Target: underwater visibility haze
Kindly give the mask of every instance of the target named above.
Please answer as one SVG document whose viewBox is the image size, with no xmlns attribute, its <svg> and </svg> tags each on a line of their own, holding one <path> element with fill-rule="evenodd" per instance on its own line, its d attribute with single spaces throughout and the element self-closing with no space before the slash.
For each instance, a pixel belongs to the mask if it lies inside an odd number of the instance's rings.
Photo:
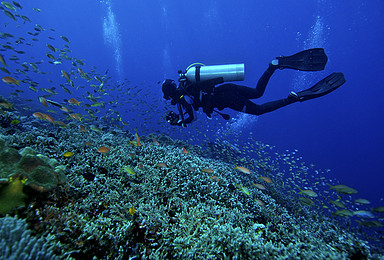
<svg viewBox="0 0 384 260">
<path fill-rule="evenodd" d="M 201 259 L 241 258 L 270 259 L 383 259 L 384 231 L 384 138 L 383 105 L 384 59 L 383 2 L 379 0 L 347 1 L 316 0 L 278 1 L 245 0 L 241 1 L 218 0 L 176 1 L 167 0 L 139 1 L 105 0 L 63 1 L 1 1 L 0 29 L 0 253 L 7 258 L 66 259 L 190 258 Z M 197 112 L 197 120 L 186 127 L 172 126 L 165 120 L 166 113 L 177 108 L 163 98 L 161 83 L 167 78 L 177 81 L 179 73 L 195 62 L 212 65 L 244 63 L 245 79 L 237 84 L 254 87 L 270 62 L 278 56 L 287 56 L 309 48 L 324 48 L 329 60 L 324 71 L 309 72 L 287 69 L 277 70 L 270 79 L 263 97 L 252 101 L 259 104 L 287 97 L 291 91 L 299 92 L 312 86 L 333 72 L 344 72 L 346 83 L 326 96 L 289 105 L 272 112 L 257 116 L 226 109 L 220 112 L 231 115 L 228 121 L 215 112 L 210 120 L 201 110 Z"/>
</svg>

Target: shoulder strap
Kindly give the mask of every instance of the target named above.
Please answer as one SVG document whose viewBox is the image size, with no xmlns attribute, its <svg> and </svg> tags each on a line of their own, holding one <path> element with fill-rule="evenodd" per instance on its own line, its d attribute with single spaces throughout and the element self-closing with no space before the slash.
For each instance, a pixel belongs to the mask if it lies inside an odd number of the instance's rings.
<svg viewBox="0 0 384 260">
<path fill-rule="evenodd" d="M 179 102 L 177 102 L 177 106 L 179 113 L 181 117 L 181 122 L 184 123 L 184 114 L 181 103 Z"/>
</svg>

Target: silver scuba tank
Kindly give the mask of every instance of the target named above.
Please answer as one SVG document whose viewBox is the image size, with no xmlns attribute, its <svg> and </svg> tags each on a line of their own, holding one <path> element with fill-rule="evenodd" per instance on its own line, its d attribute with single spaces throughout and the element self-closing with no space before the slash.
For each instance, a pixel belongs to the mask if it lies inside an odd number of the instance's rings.
<svg viewBox="0 0 384 260">
<path fill-rule="evenodd" d="M 216 78 L 223 77 L 224 82 L 235 81 L 240 81 L 244 80 L 244 64 L 228 64 L 226 65 L 221 65 L 199 66 L 192 66 L 188 67 L 184 75 L 189 81 L 194 83 L 197 82 L 204 81 Z"/>
</svg>

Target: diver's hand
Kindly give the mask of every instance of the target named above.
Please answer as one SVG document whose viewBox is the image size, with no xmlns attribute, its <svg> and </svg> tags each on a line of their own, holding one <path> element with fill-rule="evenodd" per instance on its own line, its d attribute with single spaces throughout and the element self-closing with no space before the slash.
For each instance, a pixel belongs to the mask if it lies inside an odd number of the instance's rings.
<svg viewBox="0 0 384 260">
<path fill-rule="evenodd" d="M 180 118 L 179 115 L 172 111 L 171 111 L 167 113 L 166 117 L 166 121 L 172 125 L 178 125 L 180 121 L 179 118 Z"/>
<path fill-rule="evenodd" d="M 182 127 L 186 127 L 186 124 L 180 120 L 176 122 L 168 121 L 171 125 L 182 126 Z"/>
</svg>

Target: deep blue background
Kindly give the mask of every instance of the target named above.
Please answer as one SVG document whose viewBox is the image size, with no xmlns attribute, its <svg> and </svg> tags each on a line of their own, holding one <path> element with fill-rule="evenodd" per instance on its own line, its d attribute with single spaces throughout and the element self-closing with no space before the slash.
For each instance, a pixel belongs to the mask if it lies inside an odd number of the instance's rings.
<svg viewBox="0 0 384 260">
<path fill-rule="evenodd" d="M 106 70 L 110 66 L 110 73 L 116 81 L 126 78 L 137 84 L 144 82 L 146 87 L 160 100 L 161 92 L 157 82 L 166 77 L 177 78 L 177 70 L 185 68 L 193 62 L 212 64 L 245 63 L 246 68 L 245 85 L 254 86 L 269 62 L 278 55 L 289 55 L 308 47 L 324 47 L 329 57 L 329 61 L 325 71 L 301 76 L 306 72 L 277 71 L 271 80 L 264 97 L 256 101 L 261 103 L 284 97 L 298 86 L 295 82 L 301 78 L 300 87 L 312 85 L 322 78 L 335 71 L 343 72 L 347 80 L 346 84 L 330 95 L 303 103 L 294 104 L 254 120 L 251 127 L 258 140 L 276 146 L 278 150 L 299 149 L 298 155 L 322 168 L 329 168 L 338 180 L 359 190 L 360 196 L 377 202 L 384 197 L 384 174 L 383 88 L 384 70 L 383 59 L 384 33 L 383 2 L 379 0 L 332 0 L 262 1 L 251 0 L 231 1 L 227 0 L 167 1 L 128 1 L 118 0 L 99 2 L 94 0 L 80 1 L 36 1 L 19 1 L 24 7 L 24 11 L 34 22 L 46 27 L 56 28 L 56 33 L 70 37 L 73 54 L 86 60 L 87 64 Z M 103 31 L 103 24 L 111 18 L 115 29 L 112 33 L 114 44 L 108 44 Z M 116 63 L 115 53 L 117 47 L 122 59 Z M 216 124 L 203 118 L 199 124 Z M 42 13 L 31 11 L 32 7 L 42 8 Z"/>
</svg>

